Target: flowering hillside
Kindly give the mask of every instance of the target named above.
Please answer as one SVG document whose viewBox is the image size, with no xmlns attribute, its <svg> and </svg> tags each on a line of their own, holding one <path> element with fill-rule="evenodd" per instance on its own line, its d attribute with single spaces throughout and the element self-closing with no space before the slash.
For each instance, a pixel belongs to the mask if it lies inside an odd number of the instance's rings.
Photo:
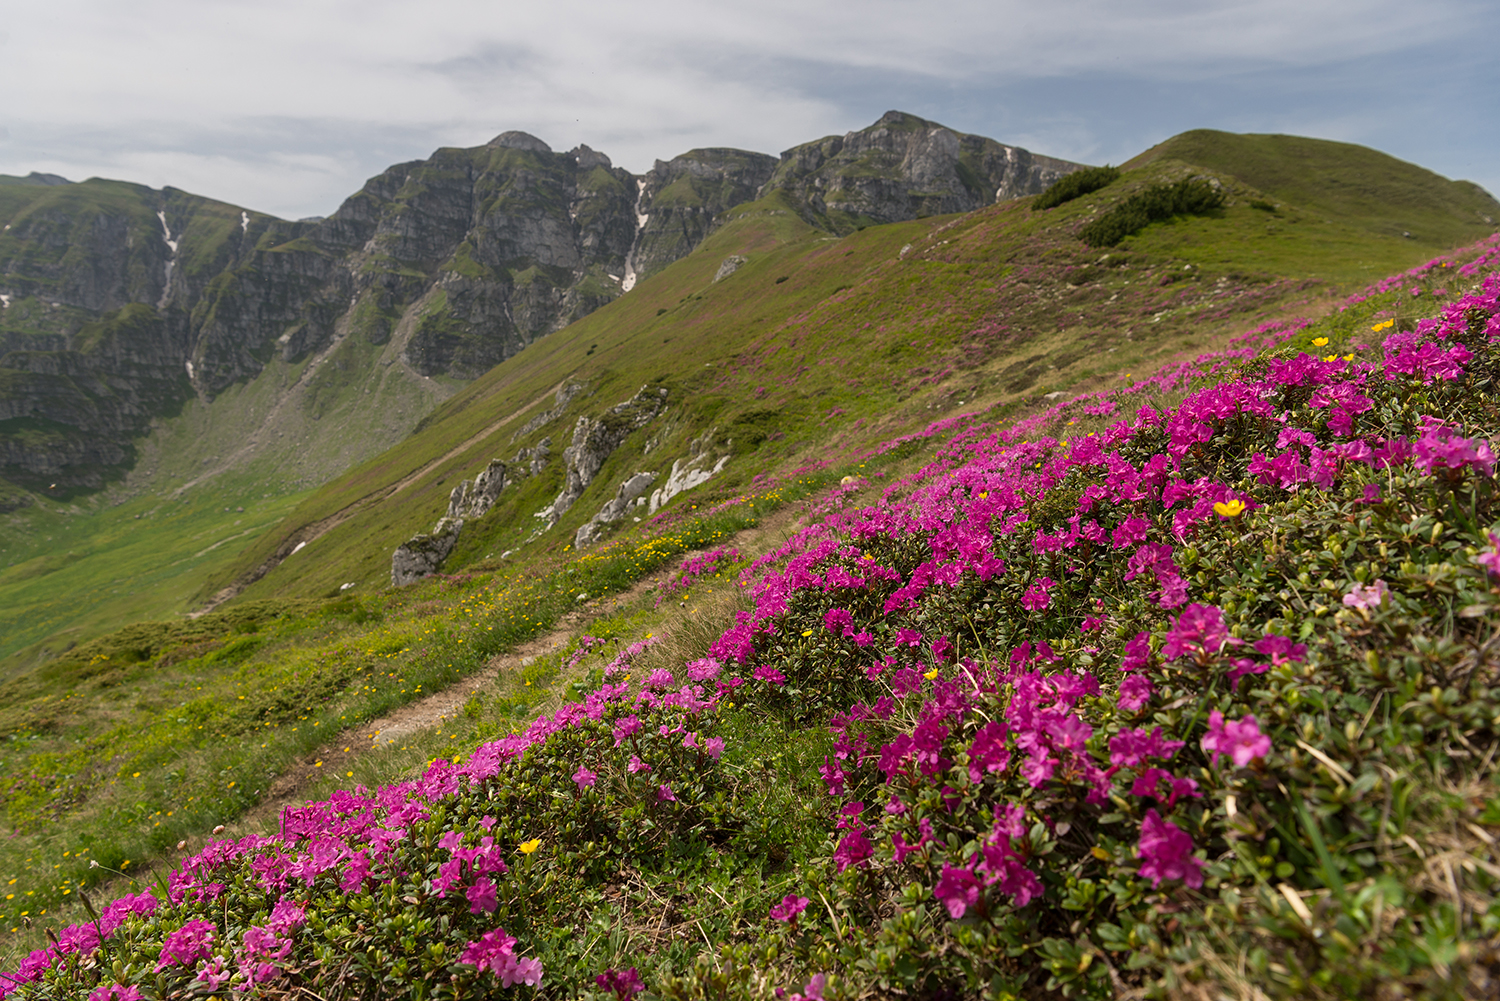
<svg viewBox="0 0 1500 1001">
<path fill-rule="evenodd" d="M 1265 325 L 1227 351 L 1110 393 L 1079 398 L 1005 428 L 954 418 L 882 451 L 938 446 L 934 461 L 887 485 L 852 477 L 828 496 L 823 517 L 741 571 L 741 608 L 700 657 L 665 662 L 655 638 L 617 649 L 585 642 L 574 658 L 594 670 L 578 701 L 398 785 L 347 791 L 284 813 L 279 834 L 208 842 L 152 887 L 100 907 L 0 977 L 0 996 L 107 999 L 193 997 L 636 997 L 1108 997 L 1217 991 L 1291 997 L 1481 996 L 1500 984 L 1500 793 L 1493 780 L 1500 727 L 1500 522 L 1495 475 L 1500 333 L 1500 241 L 1383 282 L 1319 324 Z M 672 593 L 739 557 L 728 548 L 684 563 Z"/>
</svg>

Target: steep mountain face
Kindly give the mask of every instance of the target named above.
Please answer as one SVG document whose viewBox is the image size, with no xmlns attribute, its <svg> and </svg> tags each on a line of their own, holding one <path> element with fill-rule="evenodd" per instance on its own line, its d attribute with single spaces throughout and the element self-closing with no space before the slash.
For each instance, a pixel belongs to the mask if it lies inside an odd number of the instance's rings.
<svg viewBox="0 0 1500 1001">
<path fill-rule="evenodd" d="M 389 424 L 380 392 L 357 397 L 361 368 L 377 365 L 429 394 L 447 392 L 433 377 L 472 379 L 533 342 L 614 300 L 643 278 L 687 255 L 713 231 L 723 211 L 779 189 L 810 218 L 838 232 L 861 223 L 964 210 L 1033 191 L 1076 166 L 893 112 L 867 130 L 793 149 L 781 157 L 725 148 L 691 150 L 636 177 L 585 145 L 561 154 L 533 135 L 507 131 L 480 148 L 441 148 L 429 158 L 393 166 L 369 181 L 328 218 L 288 222 L 180 191 L 95 179 L 75 184 L 47 174 L 0 181 L 0 481 L 58 496 L 98 487 L 133 462 L 133 442 L 157 419 L 195 399 L 206 402 L 280 364 L 287 384 L 307 390 L 295 405 L 326 410 L 329 383 Z M 23 491 L 0 491 L 0 508 L 26 503 Z M 341 457 L 363 458 L 344 441 Z M 401 415 L 409 428 L 422 414 Z"/>
<path fill-rule="evenodd" d="M 785 152 L 766 190 L 784 189 L 814 214 L 817 221 L 843 232 L 861 225 L 906 221 L 921 216 L 970 211 L 996 202 L 1041 192 L 1059 177 L 1081 168 L 1080 164 L 1036 154 L 980 136 L 965 134 L 899 111 L 890 111 L 869 128 L 804 144 Z"/>
<path fill-rule="evenodd" d="M 651 171 L 638 181 L 640 192 L 640 233 L 625 280 L 633 286 L 634 282 L 686 255 L 712 231 L 719 214 L 728 209 L 755 199 L 772 176 L 778 161 L 773 156 L 734 149 L 694 149 L 668 162 L 657 160 Z"/>
</svg>

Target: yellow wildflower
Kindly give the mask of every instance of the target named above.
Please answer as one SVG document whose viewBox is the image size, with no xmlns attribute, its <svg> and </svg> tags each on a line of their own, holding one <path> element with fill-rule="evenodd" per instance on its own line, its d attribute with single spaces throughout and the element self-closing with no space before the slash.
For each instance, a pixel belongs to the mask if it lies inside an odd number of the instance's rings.
<svg viewBox="0 0 1500 1001">
<path fill-rule="evenodd" d="M 1324 346 L 1328 344 L 1329 340 L 1327 337 L 1320 337 L 1312 340 L 1312 345 L 1318 347 Z"/>
<path fill-rule="evenodd" d="M 539 847 L 541 843 L 541 839 L 537 838 L 530 841 L 524 842 L 518 846 L 520 851 L 524 854 L 529 855 L 535 852 Z"/>
<path fill-rule="evenodd" d="M 1214 511 L 1223 518 L 1234 518 L 1239 516 L 1246 509 L 1246 505 L 1244 501 L 1237 499 L 1232 499 L 1227 502 L 1216 502 L 1213 506 Z"/>
</svg>

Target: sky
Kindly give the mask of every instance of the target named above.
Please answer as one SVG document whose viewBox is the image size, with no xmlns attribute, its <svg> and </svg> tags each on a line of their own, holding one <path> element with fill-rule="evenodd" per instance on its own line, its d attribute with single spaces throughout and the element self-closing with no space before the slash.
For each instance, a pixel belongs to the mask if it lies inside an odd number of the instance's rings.
<svg viewBox="0 0 1500 1001">
<path fill-rule="evenodd" d="M 75 181 L 98 176 L 182 189 L 287 218 L 329 214 L 372 175 L 445 146 L 478 146 L 506 130 L 528 131 L 561 152 L 584 143 L 637 174 L 694 147 L 729 146 L 776 154 L 802 142 L 866 127 L 892 108 L 1040 153 L 1086 163 L 1120 163 L 1172 135 L 1194 128 L 1295 134 L 1362 144 L 1500 194 L 1500 66 L 1491 41 L 1500 35 L 1500 5 L 1491 0 L 1026 0 L 758 0 L 757 4 L 671 0 L 517 3 L 512 0 L 131 0 L 50 0 L 10 5 L 0 29 L 0 174 L 56 173 Z"/>
</svg>

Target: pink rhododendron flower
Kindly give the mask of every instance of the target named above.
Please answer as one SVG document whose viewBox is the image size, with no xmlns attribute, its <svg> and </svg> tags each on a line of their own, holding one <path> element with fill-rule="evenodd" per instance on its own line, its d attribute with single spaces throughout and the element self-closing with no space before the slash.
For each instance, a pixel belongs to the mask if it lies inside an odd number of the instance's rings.
<svg viewBox="0 0 1500 1001">
<path fill-rule="evenodd" d="M 873 847 L 861 830 L 854 830 L 845 835 L 839 843 L 833 856 L 838 872 L 842 872 L 851 866 L 864 867 L 873 855 Z"/>
<path fill-rule="evenodd" d="M 1185 746 L 1185 742 L 1164 738 L 1161 727 L 1157 726 L 1149 733 L 1143 729 L 1123 730 L 1110 739 L 1110 761 L 1113 768 L 1138 767 L 1149 758 L 1170 760 L 1181 747 Z"/>
<path fill-rule="evenodd" d="M 1208 731 L 1201 741 L 1201 747 L 1211 752 L 1211 763 L 1216 764 L 1221 755 L 1229 755 L 1237 767 L 1244 767 L 1252 761 L 1266 756 L 1270 752 L 1272 745 L 1269 737 L 1260 732 L 1257 721 L 1253 715 L 1247 715 L 1236 721 L 1226 721 L 1219 709 L 1210 713 Z"/>
<path fill-rule="evenodd" d="M 1490 551 L 1475 556 L 1475 562 L 1484 567 L 1491 576 L 1500 577 L 1500 535 L 1494 532 L 1487 532 L 1491 547 Z"/>
<path fill-rule="evenodd" d="M 684 672 L 689 681 L 696 682 L 702 682 L 711 680 L 719 675 L 722 670 L 722 666 L 718 661 L 711 658 L 706 658 L 690 662 L 685 667 Z"/>
<path fill-rule="evenodd" d="M 1192 604 L 1174 621 L 1160 652 L 1167 661 L 1186 656 L 1202 657 L 1217 654 L 1225 645 L 1238 642 L 1230 638 L 1224 622 L 1222 610 L 1215 606 Z"/>
<path fill-rule="evenodd" d="M 627 970 L 620 971 L 610 968 L 595 978 L 597 984 L 601 989 L 613 992 L 618 1001 L 628 1001 L 644 989 L 644 984 L 636 968 L 632 967 Z"/>
<path fill-rule="evenodd" d="M 799 914 L 805 910 L 809 902 L 809 898 L 799 897 L 794 894 L 787 894 L 779 904 L 771 905 L 769 916 L 774 919 L 784 922 L 790 922 Z"/>
<path fill-rule="evenodd" d="M 482 912 L 489 913 L 495 911 L 498 906 L 498 897 L 496 887 L 492 880 L 483 877 L 466 890 L 466 896 L 470 904 L 470 914 L 477 914 Z"/>
<path fill-rule="evenodd" d="M 1201 887 L 1203 862 L 1193 855 L 1194 845 L 1191 836 L 1170 822 L 1162 819 L 1155 809 L 1147 809 L 1143 819 L 1141 837 L 1135 854 L 1143 861 L 1138 874 L 1152 881 L 1153 887 L 1159 888 L 1163 880 L 1178 879 L 1191 889 Z"/>
<path fill-rule="evenodd" d="M 469 941 L 460 960 L 464 964 L 474 966 L 481 970 L 488 970 L 500 977 L 502 986 L 509 987 L 521 982 L 533 987 L 540 982 L 542 975 L 541 961 L 516 956 L 513 949 L 517 940 L 498 927 L 485 934 L 479 941 Z"/>
<path fill-rule="evenodd" d="M 1118 703 L 1123 708 L 1131 712 L 1139 712 L 1155 693 L 1154 685 L 1148 678 L 1140 674 L 1131 674 L 1120 681 Z"/>
<path fill-rule="evenodd" d="M 1342 597 L 1343 604 L 1349 607 L 1363 610 L 1377 607 L 1386 601 L 1389 595 L 1389 587 L 1383 579 L 1376 579 L 1370 587 L 1356 583 L 1347 594 Z"/>
<path fill-rule="evenodd" d="M 768 683 L 779 687 L 785 684 L 786 680 L 785 675 L 777 669 L 768 665 L 761 665 L 754 670 L 753 677 L 758 680 L 762 680 Z"/>
<path fill-rule="evenodd" d="M 826 630 L 848 636 L 853 633 L 853 622 L 852 615 L 847 609 L 839 608 L 830 608 L 824 615 L 823 620 Z"/>
<path fill-rule="evenodd" d="M 572 776 L 573 780 L 578 786 L 580 790 L 587 787 L 591 787 L 595 785 L 597 778 L 597 774 L 580 765 L 576 772 Z"/>
<path fill-rule="evenodd" d="M 933 895 L 945 905 L 952 919 L 957 920 L 963 917 L 967 910 L 978 904 L 982 891 L 978 880 L 970 870 L 962 868 L 956 868 L 945 862 L 939 879 L 933 888 Z"/>
<path fill-rule="evenodd" d="M 217 927 L 213 921 L 199 919 L 188 922 L 165 937 L 156 968 L 158 972 L 171 966 L 193 964 L 208 957 L 216 937 Z"/>
</svg>

